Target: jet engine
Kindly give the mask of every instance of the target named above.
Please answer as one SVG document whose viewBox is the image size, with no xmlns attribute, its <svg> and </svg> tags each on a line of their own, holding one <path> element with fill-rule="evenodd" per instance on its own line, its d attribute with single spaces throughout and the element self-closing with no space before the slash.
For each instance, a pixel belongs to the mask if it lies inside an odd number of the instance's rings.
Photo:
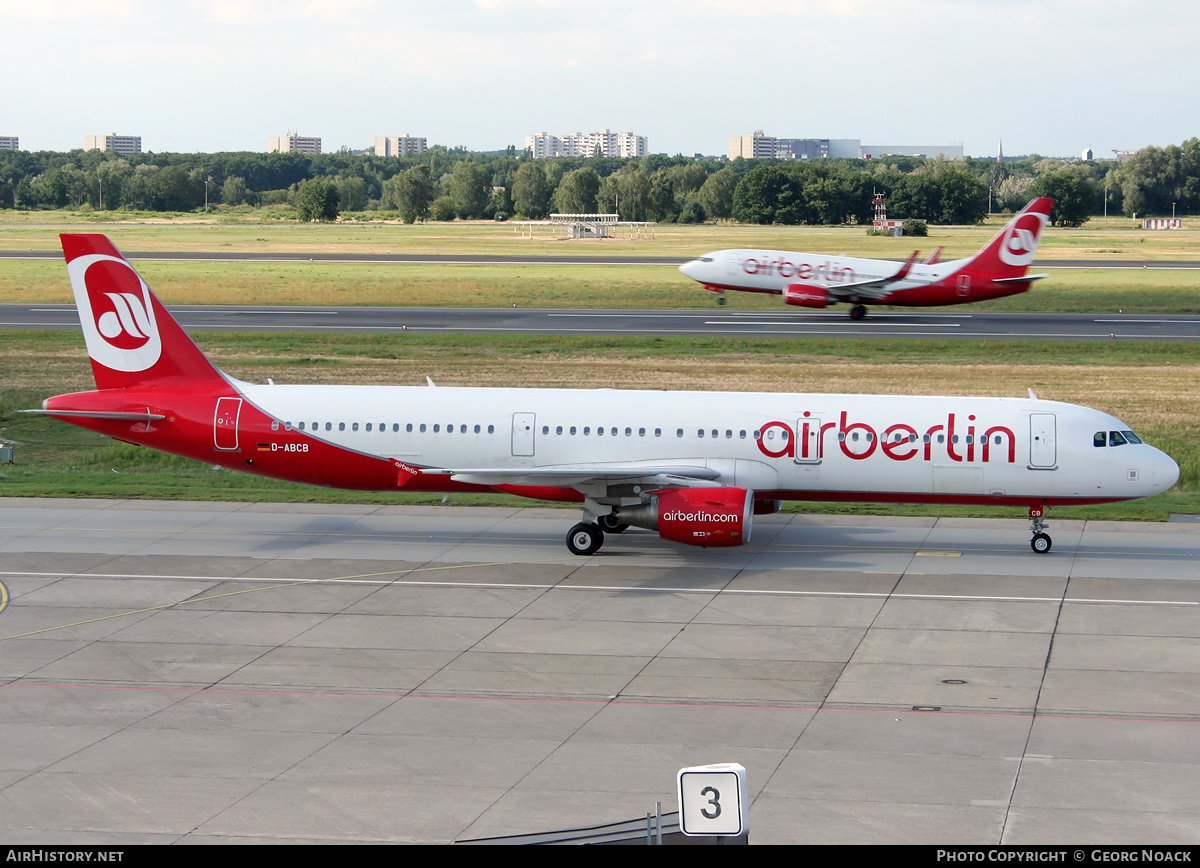
<svg viewBox="0 0 1200 868">
<path fill-rule="evenodd" d="M 815 308 L 825 308 L 829 302 L 829 295 L 826 289 L 819 287 L 800 284 L 789 284 L 784 287 L 783 296 L 785 304 Z"/>
<path fill-rule="evenodd" d="M 736 487 L 668 489 L 652 493 L 650 503 L 617 508 L 613 513 L 615 519 L 622 523 L 657 531 L 661 538 L 685 544 L 704 547 L 730 547 L 742 545 L 750 540 L 755 503 L 753 491 Z"/>
</svg>

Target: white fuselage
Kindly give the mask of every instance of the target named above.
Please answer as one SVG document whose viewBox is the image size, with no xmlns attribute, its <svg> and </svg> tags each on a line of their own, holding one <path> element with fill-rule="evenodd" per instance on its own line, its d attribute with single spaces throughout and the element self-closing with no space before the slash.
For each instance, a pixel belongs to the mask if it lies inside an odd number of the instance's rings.
<svg viewBox="0 0 1200 868">
<path fill-rule="evenodd" d="M 979 502 L 1083 502 L 1131 499 L 1167 490 L 1178 478 L 1178 468 L 1167 455 L 1140 441 L 1108 446 L 1110 432 L 1129 432 L 1117 418 L 1082 406 L 1025 398 L 920 397 L 703 392 L 249 385 L 237 383 L 244 397 L 293 432 L 357 453 L 401 461 L 418 468 L 506 470 L 644 465 L 708 468 L 716 473 L 711 482 L 804 499 L 890 499 Z"/>
<path fill-rule="evenodd" d="M 888 260 L 833 256 L 774 250 L 746 249 L 731 249 L 711 252 L 684 264 L 679 270 L 686 276 L 708 286 L 746 291 L 781 294 L 786 286 L 800 284 L 834 289 L 862 281 L 881 280 L 895 274 L 900 263 Z M 888 289 L 895 292 L 927 285 L 952 275 L 971 260 L 940 261 L 932 265 L 914 264 L 904 278 L 890 284 Z"/>
</svg>

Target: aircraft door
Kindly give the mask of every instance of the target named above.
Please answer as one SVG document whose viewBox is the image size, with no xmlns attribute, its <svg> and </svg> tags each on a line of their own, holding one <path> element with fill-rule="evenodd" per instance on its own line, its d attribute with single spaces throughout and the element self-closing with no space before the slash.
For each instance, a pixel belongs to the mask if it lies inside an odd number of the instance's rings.
<svg viewBox="0 0 1200 868">
<path fill-rule="evenodd" d="M 959 298 L 964 299 L 969 298 L 971 276 L 964 274 L 957 277 L 957 294 Z"/>
<path fill-rule="evenodd" d="M 535 413 L 519 412 L 512 415 L 512 455 L 516 457 L 530 457 L 534 455 L 535 441 Z"/>
<path fill-rule="evenodd" d="M 808 417 L 798 419 L 795 428 L 796 434 L 794 462 L 798 464 L 816 464 L 821 462 L 821 423 L 819 419 Z"/>
<path fill-rule="evenodd" d="M 217 402 L 214 417 L 214 447 L 220 451 L 239 451 L 238 432 L 238 423 L 242 402 L 242 398 L 222 397 Z"/>
<path fill-rule="evenodd" d="M 1055 414 L 1039 413 L 1031 413 L 1030 418 L 1030 466 L 1034 468 L 1047 469 L 1054 469 L 1056 465 L 1056 418 Z"/>
</svg>

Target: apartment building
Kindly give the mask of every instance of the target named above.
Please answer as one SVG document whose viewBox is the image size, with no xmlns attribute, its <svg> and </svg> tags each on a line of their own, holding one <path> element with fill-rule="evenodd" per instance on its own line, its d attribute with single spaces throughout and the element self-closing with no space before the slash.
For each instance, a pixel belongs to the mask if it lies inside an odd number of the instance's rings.
<svg viewBox="0 0 1200 868">
<path fill-rule="evenodd" d="M 138 154 L 142 152 L 141 136 L 120 136 L 114 133 L 97 135 L 89 135 L 85 136 L 84 150 L 92 150 L 109 151 L 125 155 Z"/>
<path fill-rule="evenodd" d="M 390 156 L 401 156 L 412 153 L 422 153 L 428 150 L 426 137 L 416 137 L 405 134 L 398 136 L 376 136 L 375 141 L 375 155 L 383 157 Z"/>
<path fill-rule="evenodd" d="M 269 137 L 267 153 L 300 153 L 312 155 L 321 155 L 321 137 L 305 137 L 290 133 L 285 136 Z"/>
<path fill-rule="evenodd" d="M 588 157 L 596 155 L 621 158 L 642 157 L 648 154 L 648 138 L 629 132 L 613 132 L 607 128 L 593 133 L 585 134 L 576 131 L 559 137 L 542 131 L 525 137 L 525 146 L 535 159 L 555 157 Z"/>
</svg>

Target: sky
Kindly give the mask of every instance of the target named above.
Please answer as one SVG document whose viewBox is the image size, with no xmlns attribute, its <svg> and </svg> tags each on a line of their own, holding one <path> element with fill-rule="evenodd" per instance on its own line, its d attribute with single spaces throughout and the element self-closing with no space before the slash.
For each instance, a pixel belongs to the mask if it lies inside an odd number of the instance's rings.
<svg viewBox="0 0 1200 868">
<path fill-rule="evenodd" d="M 0 0 L 0 22 L 6 70 L 0 81 L 0 135 L 19 135 L 21 149 L 64 151 L 82 147 L 86 134 L 141 135 L 143 150 L 158 152 L 266 151 L 268 138 L 293 132 L 322 138 L 324 152 L 372 147 L 376 136 L 408 134 L 472 150 L 522 149 L 525 135 L 613 129 L 647 136 L 651 153 L 726 154 L 730 137 L 758 130 L 780 138 L 846 138 L 877 145 L 960 145 L 968 156 L 1020 155 L 1073 156 L 1178 144 L 1198 135 L 1200 4 L 1183 0 L 601 0 Z"/>
</svg>

